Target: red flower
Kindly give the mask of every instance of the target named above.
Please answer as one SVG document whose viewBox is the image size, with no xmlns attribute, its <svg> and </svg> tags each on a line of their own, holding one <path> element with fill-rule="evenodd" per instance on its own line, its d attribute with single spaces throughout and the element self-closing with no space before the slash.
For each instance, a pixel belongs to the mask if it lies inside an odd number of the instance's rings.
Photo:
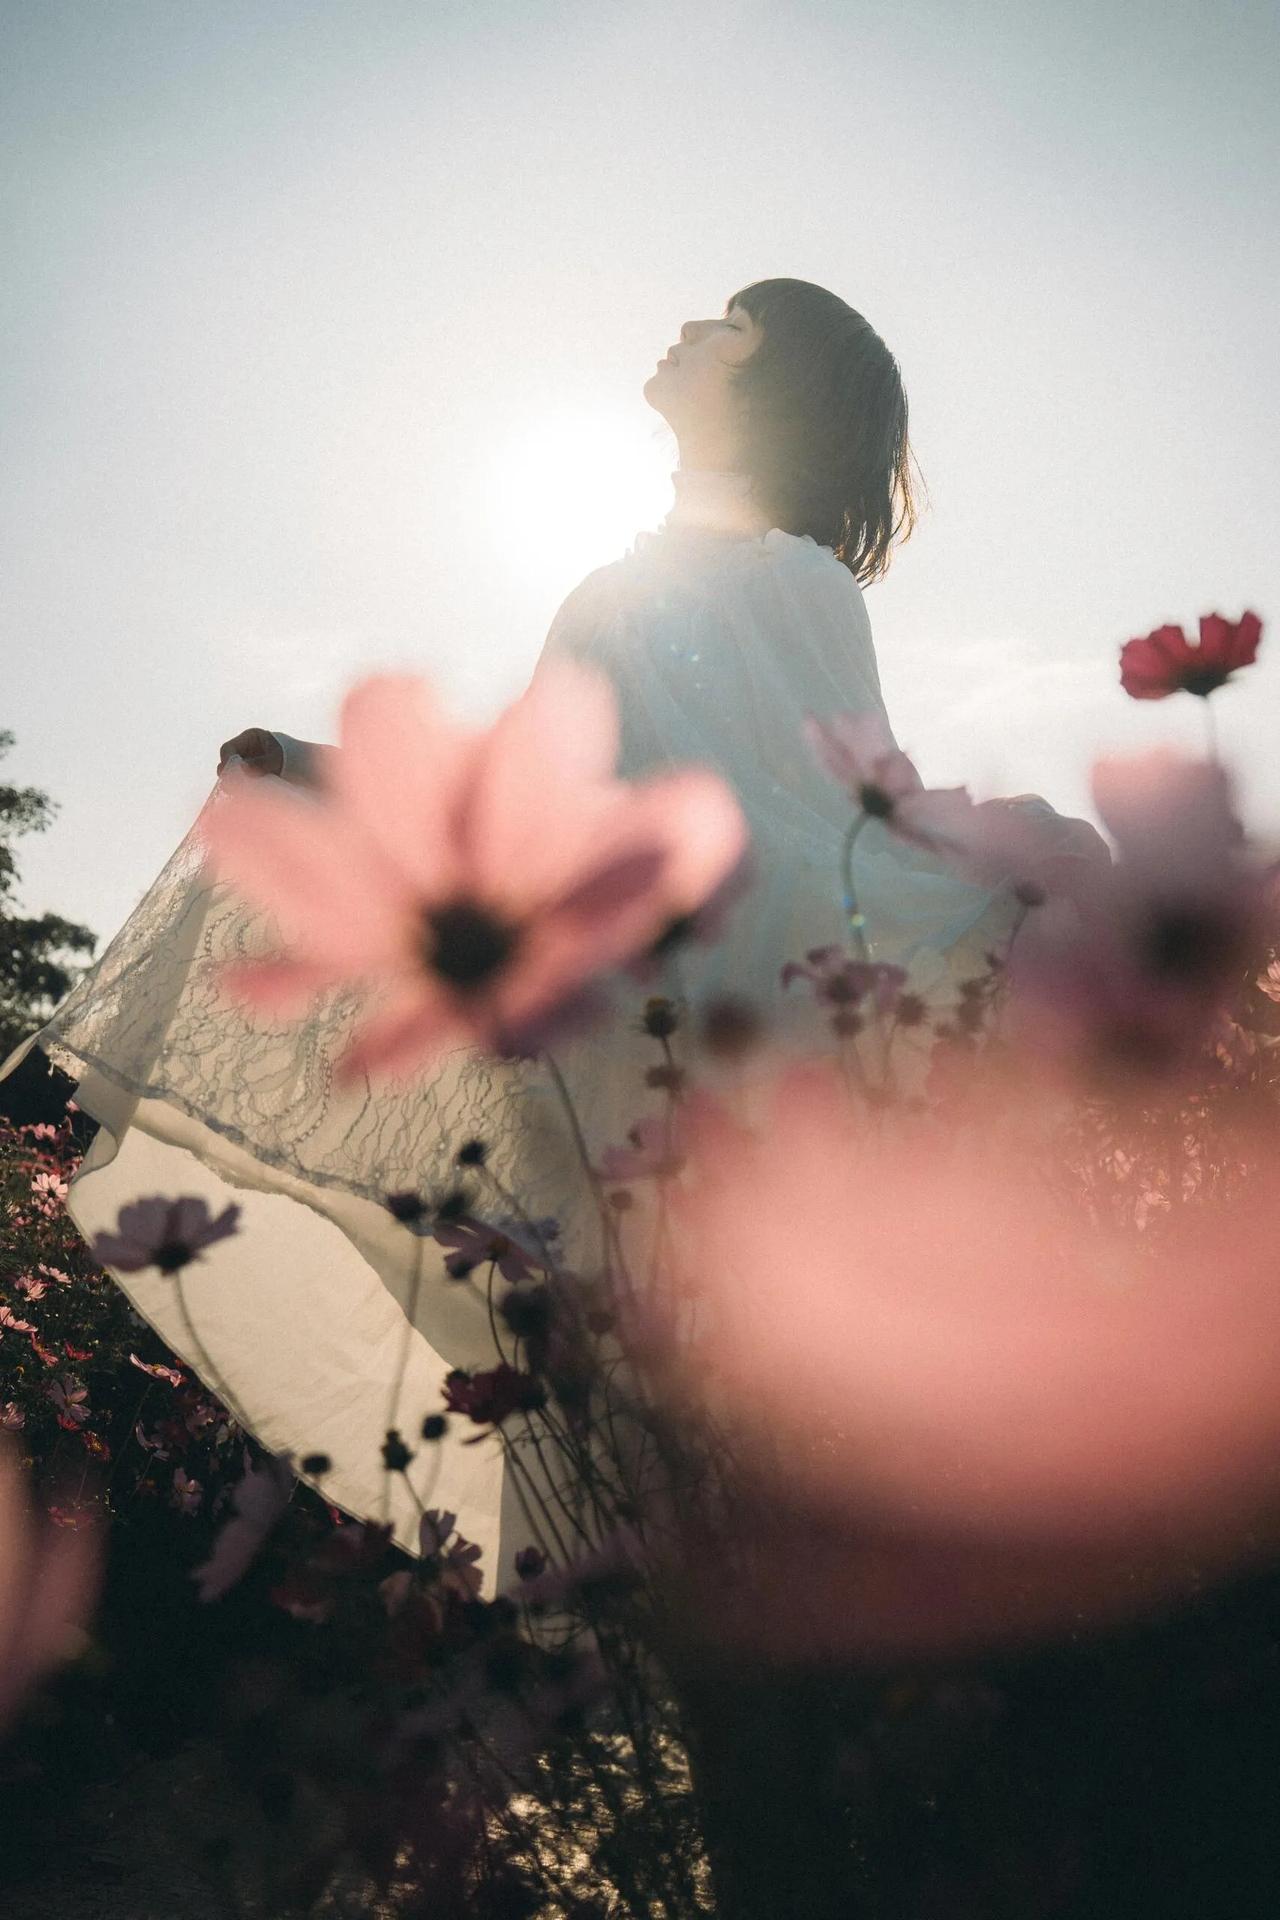
<svg viewBox="0 0 1280 1920">
<path fill-rule="evenodd" d="M 541 1405 L 545 1397 L 543 1388 L 534 1377 L 503 1362 L 495 1368 L 471 1374 L 455 1369 L 445 1380 L 445 1405 L 449 1411 L 467 1415 L 476 1424 L 498 1425 L 515 1411 L 529 1411 Z"/>
<path fill-rule="evenodd" d="M 1134 699 L 1159 699 L 1183 690 L 1204 698 L 1226 682 L 1232 672 L 1255 661 L 1261 633 L 1261 621 L 1256 614 L 1246 611 L 1235 624 L 1214 613 L 1200 616 L 1198 644 L 1189 640 L 1180 626 L 1164 625 L 1145 637 L 1131 639 L 1121 648 L 1121 685 Z"/>
</svg>

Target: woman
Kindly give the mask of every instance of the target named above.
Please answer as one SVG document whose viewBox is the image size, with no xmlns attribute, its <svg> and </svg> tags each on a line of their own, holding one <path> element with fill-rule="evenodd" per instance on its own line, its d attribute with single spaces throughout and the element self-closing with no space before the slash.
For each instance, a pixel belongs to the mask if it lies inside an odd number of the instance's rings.
<svg viewBox="0 0 1280 1920">
<path fill-rule="evenodd" d="M 185 1271 L 182 1288 L 154 1271 L 116 1276 L 151 1322 L 267 1447 L 332 1462 L 305 1476 L 352 1514 L 391 1518 L 404 1545 L 415 1543 L 418 1505 L 400 1476 L 385 1476 L 380 1448 L 388 1427 L 402 1427 L 412 1444 L 450 1366 L 493 1364 L 484 1306 L 441 1274 L 444 1250 L 391 1215 L 388 1193 L 448 1190 L 458 1146 L 480 1136 L 508 1186 L 535 1215 L 558 1210 L 573 1170 L 554 1093 L 542 1066 L 453 1053 L 418 1087 L 337 1094 L 330 1074 L 342 1034 L 332 1008 L 288 1025 L 248 1024 L 218 993 L 220 964 L 262 946 L 264 918 L 209 881 L 190 835 L 98 963 L 38 1039 L 79 1078 L 78 1103 L 102 1124 L 67 1204 L 85 1236 L 113 1227 L 119 1206 L 146 1194 L 199 1194 L 218 1212 L 233 1198 L 243 1207 L 242 1230 Z M 753 833 L 756 878 L 718 946 L 685 945 L 669 957 L 667 986 L 698 1003 L 724 989 L 774 1001 L 781 963 L 842 935 L 838 860 L 850 804 L 815 764 L 802 734 L 804 713 L 884 712 L 861 584 L 884 573 L 893 540 L 911 528 L 906 399 L 895 359 L 865 320 L 834 295 L 802 281 L 774 280 L 744 288 L 719 318 L 687 323 L 644 389 L 680 444 L 674 512 L 623 559 L 591 575 L 563 603 L 543 650 L 596 664 L 611 677 L 620 702 L 622 775 L 693 761 L 712 765 L 733 785 Z M 871 823 L 859 841 L 858 888 L 874 956 L 911 964 L 922 987 L 970 972 L 1010 924 L 1008 895 L 968 884 Z M 493 1442 L 469 1447 L 455 1431 L 419 1452 L 418 1497 L 454 1511 L 499 1583 L 528 1534 Z M 639 1043 L 622 1030 L 569 1043 L 560 1060 L 594 1157 L 643 1111 Z M 325 750 L 254 727 L 223 744 L 219 772 L 235 757 L 256 774 L 322 780 Z"/>
</svg>

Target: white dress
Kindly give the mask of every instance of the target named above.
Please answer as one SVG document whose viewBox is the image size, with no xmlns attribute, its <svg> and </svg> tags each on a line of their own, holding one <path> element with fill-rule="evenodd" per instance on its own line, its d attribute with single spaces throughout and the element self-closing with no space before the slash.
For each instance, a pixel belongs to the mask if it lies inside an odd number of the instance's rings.
<svg viewBox="0 0 1280 1920">
<path fill-rule="evenodd" d="M 493 1168 L 534 1216 L 559 1215 L 574 1264 L 585 1258 L 587 1222 L 573 1211 L 584 1192 L 545 1067 L 456 1052 L 418 1083 L 335 1092 L 332 1070 L 355 1015 L 353 996 L 327 995 L 305 1020 L 275 1023 L 230 1009 L 216 986 L 223 961 L 270 949 L 271 921 L 207 878 L 196 838 L 189 834 L 90 972 L 36 1040 L 79 1081 L 77 1101 L 101 1126 L 70 1191 L 68 1210 L 85 1237 L 114 1226 L 120 1206 L 147 1194 L 200 1195 L 217 1211 L 234 1198 L 244 1209 L 240 1234 L 211 1248 L 183 1274 L 184 1318 L 173 1280 L 153 1272 L 115 1275 L 138 1309 L 268 1449 L 329 1456 L 333 1465 L 312 1484 L 352 1515 L 391 1520 L 402 1545 L 415 1547 L 418 1504 L 401 1477 L 384 1474 L 380 1444 L 392 1424 L 419 1450 L 409 1473 L 420 1501 L 457 1512 L 460 1532 L 481 1545 L 490 1586 L 506 1582 L 513 1553 L 531 1538 L 494 1437 L 463 1445 L 475 1430 L 455 1417 L 443 1442 L 417 1441 L 422 1416 L 438 1410 L 448 1369 L 494 1364 L 486 1307 L 473 1290 L 443 1277 L 444 1250 L 393 1219 L 383 1197 L 407 1189 L 437 1197 L 457 1183 L 451 1157 L 467 1138 L 484 1138 Z M 620 700 L 623 775 L 694 761 L 716 767 L 734 787 L 752 830 L 758 875 L 719 948 L 681 948 L 661 986 L 697 1000 L 724 989 L 772 1002 L 782 1038 L 823 1036 L 802 995 L 778 992 L 782 962 L 842 936 L 839 854 L 850 805 L 814 763 L 800 729 L 804 712 L 884 711 L 861 589 L 829 549 L 756 522 L 737 476 L 678 474 L 676 511 L 623 559 L 594 573 L 564 602 L 543 648 L 595 663 L 611 676 Z M 968 884 L 870 823 L 858 842 L 857 884 L 875 957 L 909 963 L 926 990 L 973 971 L 1011 922 L 1008 893 Z M 655 1053 L 624 1021 L 555 1051 L 595 1156 L 654 1104 L 640 1075 Z M 397 1404 L 390 1395 L 407 1343 L 407 1363 Z M 285 736 L 291 774 L 305 747 Z M 630 990 L 633 1014 L 652 987 Z"/>
</svg>

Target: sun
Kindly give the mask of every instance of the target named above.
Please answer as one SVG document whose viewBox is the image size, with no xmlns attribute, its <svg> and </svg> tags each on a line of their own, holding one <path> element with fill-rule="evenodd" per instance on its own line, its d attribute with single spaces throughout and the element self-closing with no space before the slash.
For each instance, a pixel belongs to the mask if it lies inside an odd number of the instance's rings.
<svg viewBox="0 0 1280 1920">
<path fill-rule="evenodd" d="M 671 506 L 671 453 L 663 448 L 652 424 L 626 414 L 560 411 L 526 420 L 498 444 L 493 454 L 486 514 L 500 528 L 499 543 L 504 556 L 541 590 L 562 592 L 593 569 L 625 554 L 639 531 L 657 527 Z"/>
</svg>

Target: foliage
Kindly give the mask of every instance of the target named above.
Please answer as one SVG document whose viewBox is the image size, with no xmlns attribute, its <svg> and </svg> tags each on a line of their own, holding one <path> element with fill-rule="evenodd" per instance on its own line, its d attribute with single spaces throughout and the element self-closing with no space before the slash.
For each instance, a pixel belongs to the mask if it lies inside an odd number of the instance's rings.
<svg viewBox="0 0 1280 1920">
<path fill-rule="evenodd" d="M 45 831 L 55 814 L 55 803 L 40 789 L 0 784 L 0 1060 L 42 1025 L 79 976 L 70 955 L 92 956 L 97 938 L 90 930 L 51 912 L 32 917 L 17 912 L 17 862 L 12 842 L 28 833 Z M 13 733 L 0 729 L 0 759 L 13 747 Z"/>
</svg>

